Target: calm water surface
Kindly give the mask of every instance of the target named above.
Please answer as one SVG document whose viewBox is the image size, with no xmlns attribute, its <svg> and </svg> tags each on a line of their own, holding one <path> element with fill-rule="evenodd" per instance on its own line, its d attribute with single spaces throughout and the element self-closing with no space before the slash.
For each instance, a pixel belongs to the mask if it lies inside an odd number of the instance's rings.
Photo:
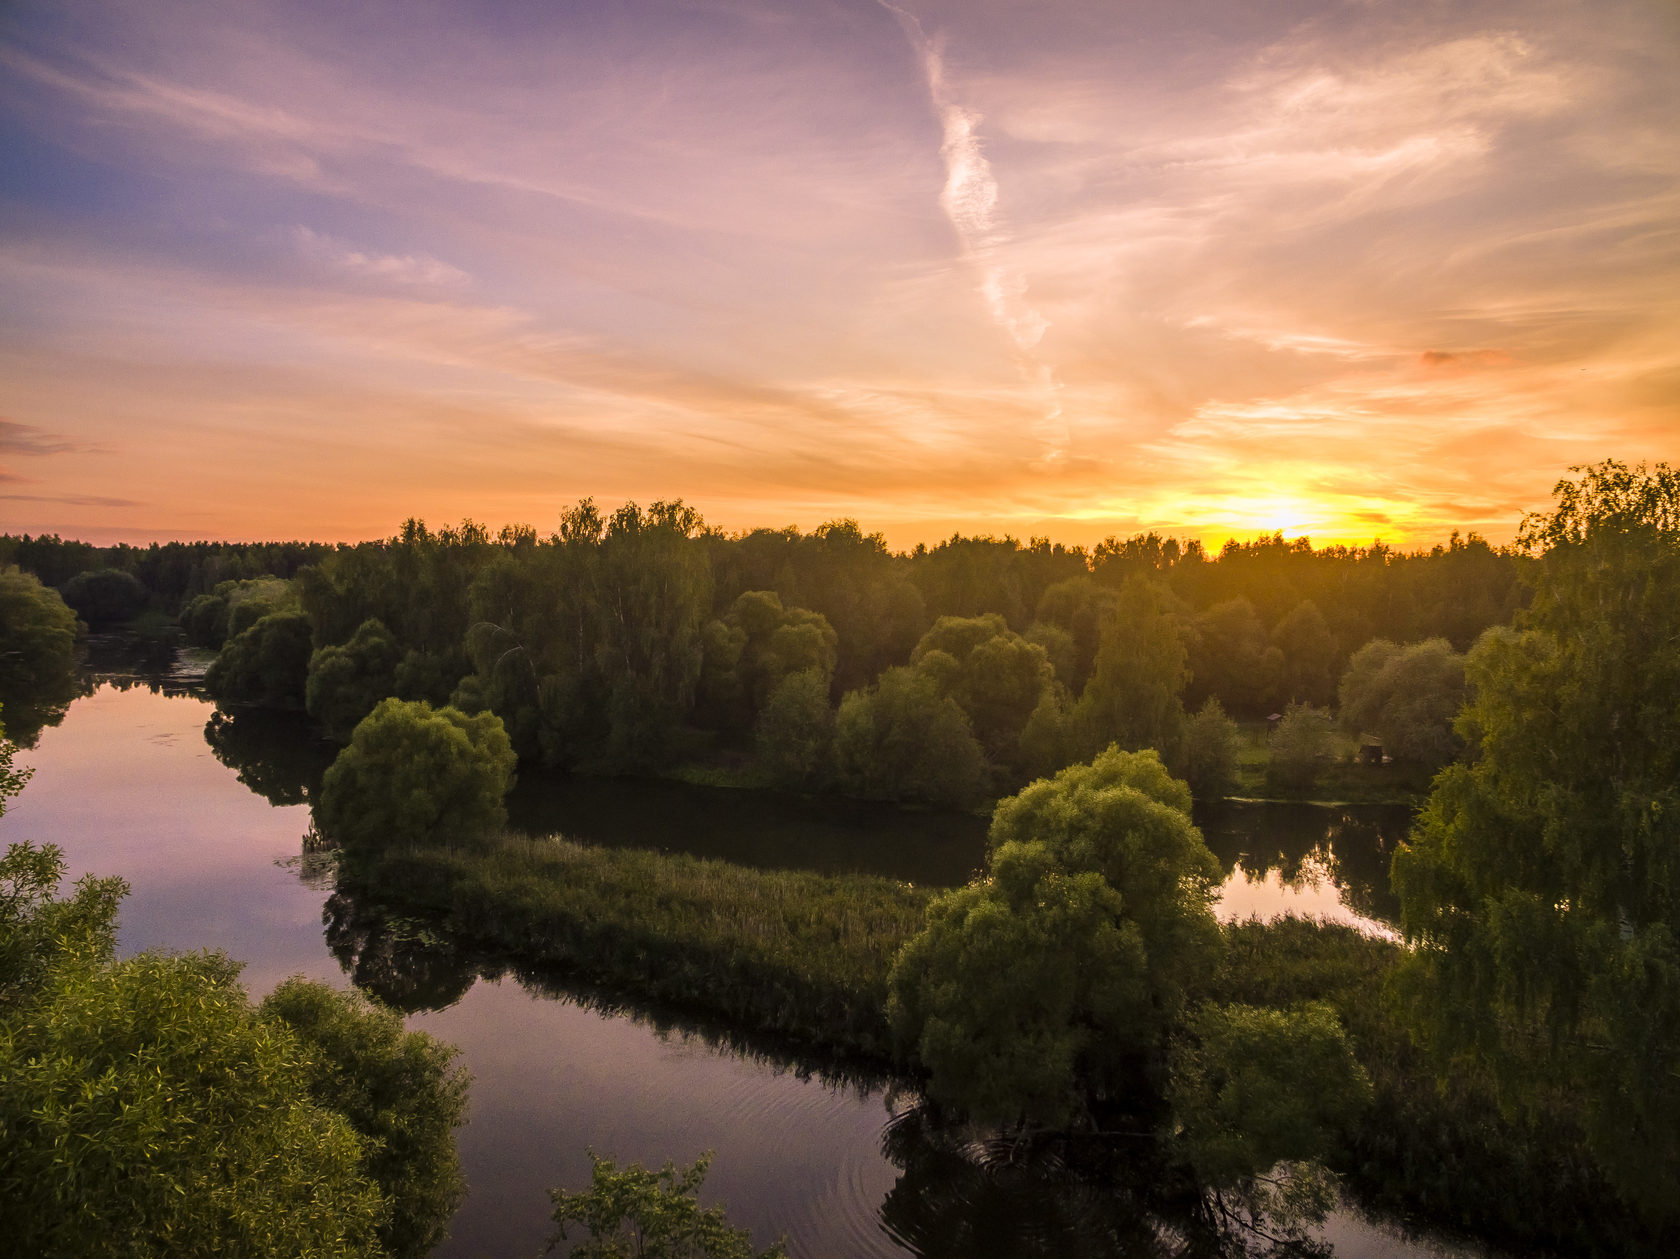
<svg viewBox="0 0 1680 1259">
<path fill-rule="evenodd" d="M 547 1188 L 587 1182 L 587 1150 L 653 1165 L 716 1151 L 705 1196 L 724 1201 L 761 1246 L 785 1232 L 795 1256 L 976 1253 L 963 1240 L 983 1236 L 985 1253 L 1011 1254 L 1008 1229 L 1042 1194 L 1016 1199 L 1007 1181 L 963 1188 L 893 1120 L 910 1107 L 878 1086 L 838 1084 L 595 1004 L 510 978 L 475 979 L 442 980 L 446 1008 L 410 1015 L 409 1023 L 457 1044 L 474 1078 L 470 1122 L 459 1135 L 470 1191 L 440 1256 L 535 1256 L 549 1234 Z M 123 907 L 119 950 L 221 948 L 246 963 L 245 982 L 255 997 L 292 973 L 346 985 L 322 926 L 334 913 L 330 875 L 299 858 L 313 786 L 331 753 L 303 724 L 220 718 L 199 697 L 107 683 L 73 704 L 64 721 L 18 758 L 36 774 L 0 823 L 1 839 L 59 843 L 72 874 L 122 874 L 134 889 Z M 597 842 L 684 846 L 746 862 L 880 871 L 933 884 L 964 882 L 983 854 L 984 821 L 649 784 L 570 782 L 527 787 L 513 808 L 516 822 Z M 1241 805 L 1200 819 L 1232 873 L 1224 910 L 1243 915 L 1293 905 L 1379 928 L 1388 908 L 1369 880 L 1400 819 L 1312 809 L 1289 824 Z M 1437 1253 L 1341 1215 L 1325 1231 L 1340 1255 L 1379 1256 Z M 1042 1225 L 1066 1228 L 1075 1250 L 1084 1231 L 1077 1214 Z"/>
</svg>

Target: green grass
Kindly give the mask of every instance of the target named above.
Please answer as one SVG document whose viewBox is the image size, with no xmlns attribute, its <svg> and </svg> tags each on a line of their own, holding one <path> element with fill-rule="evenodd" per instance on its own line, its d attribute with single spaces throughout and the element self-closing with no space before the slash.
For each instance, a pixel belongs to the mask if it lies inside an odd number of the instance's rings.
<svg viewBox="0 0 1680 1259">
<path fill-rule="evenodd" d="M 748 1029 L 882 1061 L 892 1052 L 884 1013 L 887 977 L 900 946 L 922 927 L 930 892 L 888 879 L 751 869 L 713 860 L 628 849 L 596 848 L 559 839 L 504 837 L 477 851 L 419 850 L 389 854 L 355 875 L 385 901 L 394 900 L 442 915 L 449 931 L 529 960 L 563 967 L 592 982 L 619 986 L 654 999 L 722 1016 Z"/>
</svg>

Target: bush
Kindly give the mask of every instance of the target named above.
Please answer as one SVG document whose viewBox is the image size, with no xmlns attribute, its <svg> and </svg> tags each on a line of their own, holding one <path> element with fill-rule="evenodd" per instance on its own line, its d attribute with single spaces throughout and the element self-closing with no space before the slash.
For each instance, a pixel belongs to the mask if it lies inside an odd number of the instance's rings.
<svg viewBox="0 0 1680 1259">
<path fill-rule="evenodd" d="M 304 708 L 308 668 L 312 653 L 310 621 L 301 610 L 269 614 L 227 641 L 205 675 L 205 686 L 218 701 L 253 704 L 260 707 L 295 710 Z"/>
<path fill-rule="evenodd" d="M 402 650 L 381 622 L 372 618 L 361 625 L 346 645 L 324 647 L 314 652 L 309 662 L 305 693 L 307 710 L 336 741 L 347 742 L 356 726 L 380 700 L 393 695 Z"/>
<path fill-rule="evenodd" d="M 1304 792 L 1314 786 L 1332 749 L 1332 724 L 1328 713 L 1311 705 L 1291 703 L 1286 709 L 1281 721 L 1271 735 L 1267 777 L 1270 788 Z"/>
<path fill-rule="evenodd" d="M 387 698 L 357 725 L 350 741 L 325 775 L 316 817 L 326 837 L 351 849 L 375 849 L 391 845 L 448 844 L 482 837 L 505 824 L 504 797 L 512 781 L 516 759 L 500 718 L 488 712 L 470 716 L 454 708 Z"/>
<path fill-rule="evenodd" d="M 757 722 L 757 750 L 759 762 L 778 785 L 799 789 L 816 785 L 830 763 L 835 715 L 829 703 L 827 682 L 819 671 L 807 670 L 788 675 L 775 686 Z"/>
<path fill-rule="evenodd" d="M 835 757 L 837 774 L 844 789 L 863 797 L 957 805 L 972 803 L 979 795 L 985 775 L 984 757 L 962 710 L 952 698 L 941 695 L 935 681 L 920 668 L 897 667 L 884 672 L 875 687 L 847 695 L 840 708 L 835 730 Z"/>
<path fill-rule="evenodd" d="M 91 627 L 102 627 L 125 622 L 136 616 L 144 609 L 147 597 L 145 588 L 132 574 L 118 569 L 101 569 L 77 574 L 64 584 L 62 593 L 65 603 Z"/>
</svg>

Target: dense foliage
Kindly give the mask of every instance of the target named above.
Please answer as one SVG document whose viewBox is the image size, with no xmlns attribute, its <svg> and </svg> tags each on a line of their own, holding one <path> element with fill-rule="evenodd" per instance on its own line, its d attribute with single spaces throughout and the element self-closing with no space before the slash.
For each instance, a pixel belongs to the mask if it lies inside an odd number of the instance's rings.
<svg viewBox="0 0 1680 1259">
<path fill-rule="evenodd" d="M 1189 819 L 1190 791 L 1166 772 L 1155 752 L 1127 753 L 1113 747 L 1087 765 L 1070 768 L 998 804 L 989 837 L 990 859 L 986 877 L 931 902 L 926 928 L 902 948 L 890 980 L 889 1014 L 896 1038 L 928 1072 L 927 1094 L 934 1102 L 985 1123 L 1014 1128 L 1098 1126 L 1101 1114 L 1164 1127 L 1171 1152 L 1210 1197 L 1208 1211 L 1225 1211 L 1226 1190 L 1240 1199 L 1249 1218 L 1291 1230 L 1323 1214 L 1334 1201 L 1333 1178 L 1321 1164 L 1370 1099 L 1370 1088 L 1336 1014 L 1326 1006 L 1256 1008 L 1204 1000 L 1223 944 L 1210 907 L 1219 867 Z"/>
<path fill-rule="evenodd" d="M 1303 539 L 1230 542 L 1218 554 L 1151 534 L 1085 548 L 967 536 L 897 554 L 852 521 L 724 536 L 678 500 L 603 512 L 587 499 L 563 512 L 551 536 L 521 525 L 492 532 L 471 522 L 435 531 L 412 519 L 391 539 L 352 546 L 181 544 L 149 548 L 95 548 L 54 538 L 0 537 L 0 552 L 54 583 L 140 582 L 152 615 L 176 613 L 190 642 L 224 651 L 211 679 L 226 702 L 311 709 L 340 741 L 376 701 L 392 696 L 499 715 L 520 759 L 550 767 L 653 773 L 687 761 L 743 780 L 946 804 L 1002 794 L 1108 747 L 1153 747 L 1204 791 L 1226 781 L 1203 727 L 1192 750 L 1186 715 L 1215 698 L 1229 715 L 1252 722 L 1291 702 L 1329 704 L 1347 660 L 1374 636 L 1409 643 L 1440 636 L 1461 651 L 1485 628 L 1506 622 L 1521 599 L 1520 558 L 1472 538 L 1408 556 L 1383 547 L 1314 549 Z M 924 730 L 951 752 L 953 771 L 888 765 L 897 730 Z M 928 700 L 925 685 L 890 671 L 919 672 L 947 705 Z M 308 628 L 292 618 L 251 633 L 267 617 L 302 612 Z M 951 711 L 961 712 L 980 761 L 959 735 Z M 784 680 L 810 674 L 783 694 L 765 719 Z"/>
<path fill-rule="evenodd" d="M 396 1016 L 298 979 L 255 1010 L 237 981 L 238 966 L 216 953 L 114 958 L 115 910 L 125 888 L 121 880 L 84 878 L 66 900 L 54 896 L 64 865 L 56 847 L 12 844 L 0 862 L 0 1212 L 19 1252 L 40 1256 L 208 1254 L 263 1256 L 420 1256 L 436 1238 L 460 1194 L 450 1130 L 461 1121 L 465 1081 L 449 1069 L 451 1053 L 418 1033 L 403 1033 Z"/>
<path fill-rule="evenodd" d="M 785 1247 L 779 1242 L 760 1252 L 752 1247 L 748 1231 L 730 1226 L 722 1207 L 701 1207 L 697 1197 L 711 1159 L 705 1154 L 691 1166 L 680 1170 L 669 1162 L 656 1172 L 635 1163 L 621 1170 L 613 1160 L 590 1153 L 592 1173 L 590 1188 L 574 1192 L 551 1190 L 557 1230 L 548 1247 L 549 1253 L 571 1240 L 565 1252 L 571 1259 L 785 1259 Z M 587 1231 L 587 1239 L 570 1240 L 579 1229 Z"/>
<path fill-rule="evenodd" d="M 1456 757 L 1463 744 L 1452 728 L 1466 696 L 1464 656 L 1443 639 L 1437 638 L 1401 647 L 1385 639 L 1375 639 L 1354 654 L 1340 685 L 1340 722 L 1348 734 L 1375 734 L 1389 756 L 1438 768 Z"/>
<path fill-rule="evenodd" d="M 13 567 L 0 568 L 0 705 L 4 705 L 11 735 L 28 747 L 41 728 L 56 721 L 75 692 L 74 666 L 78 619 L 59 595 L 30 574 Z"/>
<path fill-rule="evenodd" d="M 1417 944 L 1407 986 L 1419 1032 L 1445 1063 L 1464 1059 L 1486 1065 L 1502 1082 L 1512 1103 L 1546 1107 L 1553 1092 L 1584 1103 L 1594 1147 L 1622 1189 L 1660 1219 L 1674 1217 L 1680 1167 L 1680 739 L 1680 472 L 1606 463 L 1558 485 L 1556 509 L 1526 521 L 1521 539 L 1538 553 L 1533 604 L 1514 630 L 1484 634 L 1465 663 L 1473 697 L 1457 727 L 1474 752 L 1469 763 L 1447 767 L 1393 871 L 1407 937 Z"/>
<path fill-rule="evenodd" d="M 353 852 L 378 850 L 383 847 L 457 843 L 489 835 L 505 822 L 504 798 L 512 781 L 516 759 L 500 718 L 491 713 L 467 714 L 448 706 L 434 710 L 427 702 L 392 699 L 384 700 L 356 726 L 348 744 L 325 775 L 315 816 L 323 833 Z"/>
</svg>

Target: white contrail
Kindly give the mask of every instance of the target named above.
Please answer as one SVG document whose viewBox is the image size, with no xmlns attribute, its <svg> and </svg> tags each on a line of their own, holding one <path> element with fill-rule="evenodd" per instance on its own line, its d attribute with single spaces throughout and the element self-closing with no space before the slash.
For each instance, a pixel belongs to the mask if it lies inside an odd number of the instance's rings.
<svg viewBox="0 0 1680 1259">
<path fill-rule="evenodd" d="M 942 51 L 938 42 L 929 38 L 917 17 L 887 0 L 876 0 L 883 8 L 894 14 L 920 60 L 930 97 L 942 126 L 942 153 L 947 178 L 939 203 L 958 234 L 966 258 L 980 274 L 979 290 L 995 322 L 1007 333 L 1021 357 L 1023 369 L 1047 394 L 1046 432 L 1047 458 L 1054 459 L 1066 450 L 1068 439 L 1065 427 L 1057 424 L 1062 412 L 1056 396 L 1062 386 L 1052 370 L 1034 353 L 1050 324 L 1025 300 L 1026 278 L 1000 261 L 999 250 L 1006 238 L 997 216 L 998 185 L 975 132 L 981 116 L 952 99 L 944 74 Z"/>
</svg>

